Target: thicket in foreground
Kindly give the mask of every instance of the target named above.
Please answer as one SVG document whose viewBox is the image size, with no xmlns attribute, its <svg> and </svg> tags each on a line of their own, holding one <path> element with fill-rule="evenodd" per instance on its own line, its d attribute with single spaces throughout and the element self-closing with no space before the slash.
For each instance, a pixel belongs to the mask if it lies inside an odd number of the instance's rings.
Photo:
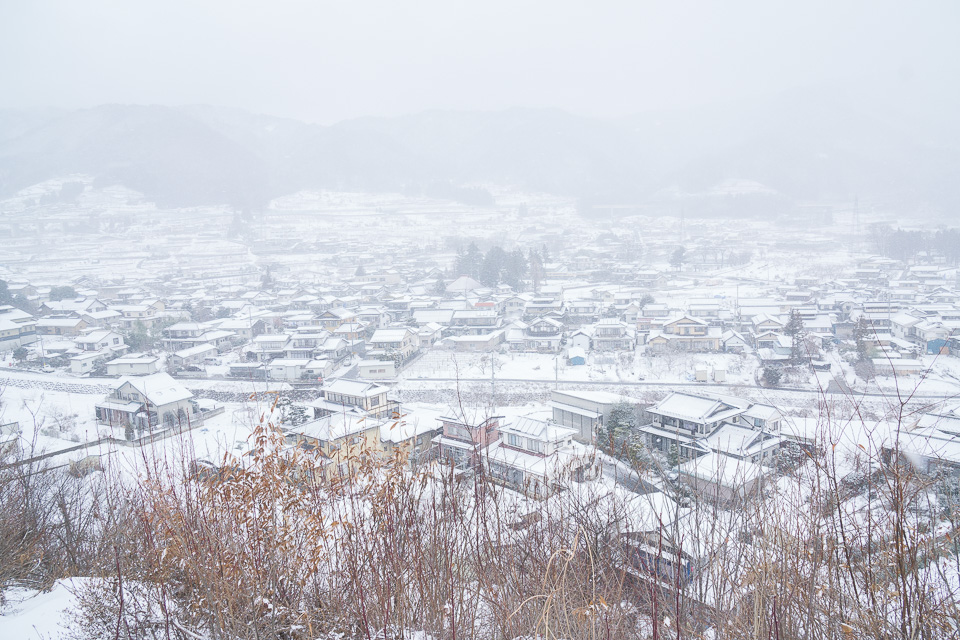
<svg viewBox="0 0 960 640">
<path fill-rule="evenodd" d="M 176 463 L 157 459 L 137 482 L 101 481 L 96 474 L 58 485 L 59 474 L 24 474 L 18 467 L 5 469 L 0 497 L 9 506 L 26 496 L 27 511 L 4 517 L 5 584 L 33 579 L 38 587 L 69 574 L 91 576 L 70 624 L 77 638 L 282 639 L 414 637 L 416 631 L 437 639 L 594 638 L 958 638 L 960 566 L 956 480 L 920 474 L 876 447 L 847 460 L 836 451 L 841 433 L 825 421 L 816 445 L 779 478 L 735 505 L 701 495 L 639 495 L 597 483 L 570 483 L 546 501 L 535 501 L 503 489 L 482 474 L 467 480 L 443 466 L 413 470 L 400 455 L 384 461 L 376 453 L 356 448 L 352 473 L 323 481 L 321 460 L 308 450 L 285 446 L 281 433 L 270 423 L 261 424 L 250 456 L 225 459 L 221 473 L 197 475 L 188 454 Z"/>
</svg>

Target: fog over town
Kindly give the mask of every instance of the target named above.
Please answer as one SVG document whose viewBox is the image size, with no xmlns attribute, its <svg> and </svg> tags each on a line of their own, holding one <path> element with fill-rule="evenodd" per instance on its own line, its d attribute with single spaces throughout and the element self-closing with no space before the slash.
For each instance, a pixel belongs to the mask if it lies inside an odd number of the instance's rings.
<svg viewBox="0 0 960 640">
<path fill-rule="evenodd" d="M 0 5 L 0 638 L 239 640 L 618 638 L 960 638 L 960 40 L 960 7 L 949 2 L 514 3 L 162 2 L 52 1 Z"/>
</svg>

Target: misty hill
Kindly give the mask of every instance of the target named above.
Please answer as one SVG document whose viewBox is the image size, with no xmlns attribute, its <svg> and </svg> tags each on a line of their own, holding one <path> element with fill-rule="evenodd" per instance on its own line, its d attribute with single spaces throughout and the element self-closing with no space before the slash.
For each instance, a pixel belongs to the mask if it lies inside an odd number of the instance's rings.
<svg viewBox="0 0 960 640">
<path fill-rule="evenodd" d="M 166 107 L 106 105 L 92 109 L 75 111 L 52 119 L 22 135 L 0 142 L 0 192 L 5 195 L 37 182 L 71 173 L 93 174 L 100 184 L 120 184 L 142 192 L 162 205 L 182 205 L 258 201 L 268 196 L 262 177 L 268 170 L 267 164 L 257 155 L 181 110 Z"/>
<path fill-rule="evenodd" d="M 107 105 L 78 111 L 0 111 L 0 196 L 8 196 L 26 186 L 74 172 L 94 175 L 100 184 L 120 184 L 142 192 L 162 205 L 177 206 L 222 203 L 258 208 L 271 198 L 302 189 L 323 188 L 474 196 L 462 185 L 495 184 L 577 197 L 592 202 L 640 204 L 670 192 L 674 198 L 716 198 L 716 186 L 731 181 L 755 183 L 784 201 L 868 198 L 899 208 L 948 211 L 960 204 L 960 188 L 950 177 L 960 174 L 960 150 L 954 137 L 940 136 L 912 120 L 856 110 L 848 102 L 800 95 L 746 107 L 647 114 L 613 120 L 587 118 L 552 109 L 514 109 L 497 112 L 429 112 L 394 118 L 361 118 L 325 126 L 222 108 Z"/>
</svg>

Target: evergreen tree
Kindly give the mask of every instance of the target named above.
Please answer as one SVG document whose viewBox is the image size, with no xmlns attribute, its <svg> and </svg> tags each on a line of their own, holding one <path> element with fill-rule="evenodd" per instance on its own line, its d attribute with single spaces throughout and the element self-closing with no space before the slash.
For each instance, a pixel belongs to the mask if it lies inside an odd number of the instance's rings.
<svg viewBox="0 0 960 640">
<path fill-rule="evenodd" d="M 680 462 L 680 454 L 679 449 L 676 443 L 672 443 L 669 448 L 668 457 L 668 464 L 673 468 L 679 467 Z"/>
<path fill-rule="evenodd" d="M 288 413 L 288 422 L 292 425 L 296 426 L 307 422 L 308 418 L 306 407 L 298 404 L 293 404 Z"/>
<path fill-rule="evenodd" d="M 35 315 L 39 312 L 36 304 L 21 294 L 13 295 L 12 305 L 17 308 L 30 314 Z"/>
<path fill-rule="evenodd" d="M 458 275 L 464 275 L 479 281 L 481 277 L 481 270 L 484 260 L 484 256 L 475 243 L 472 241 L 466 251 L 458 254 L 456 265 L 456 270 Z"/>
<path fill-rule="evenodd" d="M 49 298 L 52 301 L 71 300 L 77 298 L 77 292 L 72 286 L 58 286 L 56 287 L 52 287 L 50 291 Z"/>
<path fill-rule="evenodd" d="M 529 254 L 529 268 L 530 274 L 533 284 L 534 291 L 538 292 L 544 276 L 544 262 L 540 253 L 535 250 L 531 250 Z"/>
<path fill-rule="evenodd" d="M 637 422 L 635 405 L 625 401 L 616 404 L 612 407 L 609 416 L 598 432 L 598 445 L 612 455 L 619 457 L 629 457 L 630 453 L 625 446 Z"/>
<path fill-rule="evenodd" d="M 681 270 L 682 268 L 682 264 L 684 263 L 686 250 L 684 247 L 680 246 L 673 253 L 670 260 L 670 264 L 676 269 Z"/>
<path fill-rule="evenodd" d="M 869 359 L 867 340 L 872 333 L 870 324 L 864 316 L 861 316 L 856 323 L 854 330 L 854 341 L 856 346 L 857 362 L 862 362 Z"/>
<path fill-rule="evenodd" d="M 521 249 L 516 249 L 507 255 L 503 278 L 503 282 L 517 291 L 521 290 L 529 268 L 527 260 Z"/>
<path fill-rule="evenodd" d="M 275 403 L 276 408 L 280 411 L 280 423 L 287 423 L 290 412 L 293 406 L 293 401 L 287 396 L 281 396 Z"/>
<path fill-rule="evenodd" d="M 762 376 L 762 380 L 765 385 L 769 387 L 774 387 L 778 386 L 782 378 L 782 368 L 775 366 L 769 366 L 764 368 Z"/>
<path fill-rule="evenodd" d="M 500 246 L 494 246 L 489 249 L 483 260 L 480 272 L 479 281 L 489 287 L 495 287 L 500 283 L 507 261 L 507 254 Z"/>
<path fill-rule="evenodd" d="M 802 351 L 804 336 L 804 329 L 802 319 L 797 311 L 793 310 L 790 315 L 789 321 L 784 328 L 784 333 L 791 338 L 791 362 L 798 363 L 803 354 Z"/>
</svg>

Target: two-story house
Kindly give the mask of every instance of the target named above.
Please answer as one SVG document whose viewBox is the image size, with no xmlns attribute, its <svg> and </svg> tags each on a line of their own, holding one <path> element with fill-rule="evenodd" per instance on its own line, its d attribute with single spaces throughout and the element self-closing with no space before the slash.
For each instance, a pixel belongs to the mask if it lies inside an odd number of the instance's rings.
<svg viewBox="0 0 960 640">
<path fill-rule="evenodd" d="M 233 332 L 240 340 L 248 341 L 265 332 L 266 328 L 263 320 L 259 318 L 229 318 L 219 322 L 217 327 L 221 330 Z"/>
<path fill-rule="evenodd" d="M 704 320 L 684 315 L 664 322 L 662 331 L 651 330 L 647 342 L 648 350 L 654 353 L 661 352 L 669 349 L 686 352 L 706 352 L 719 350 L 722 331 L 720 327 L 712 327 Z"/>
<path fill-rule="evenodd" d="M 649 446 L 666 453 L 675 452 L 681 460 L 712 452 L 760 464 L 767 463 L 779 450 L 782 444 L 781 433 L 782 414 L 775 407 L 764 404 L 753 404 L 742 399 L 726 396 L 707 396 L 673 392 L 645 411 L 652 417 L 652 422 L 639 430 Z"/>
<path fill-rule="evenodd" d="M 636 344 L 635 329 L 622 320 L 615 318 L 602 318 L 595 324 L 591 342 L 592 349 L 599 351 L 612 351 L 633 350 Z"/>
<path fill-rule="evenodd" d="M 163 336 L 162 343 L 164 349 L 170 351 L 175 351 L 193 346 L 197 343 L 197 339 L 206 331 L 206 326 L 202 324 L 194 322 L 179 322 L 166 327 L 162 331 Z"/>
<path fill-rule="evenodd" d="M 562 341 L 563 323 L 553 318 L 541 317 L 530 322 L 524 332 L 523 349 L 527 351 L 545 352 L 556 353 L 560 348 Z"/>
<path fill-rule="evenodd" d="M 96 330 L 77 337 L 74 341 L 75 346 L 80 352 L 70 358 L 70 369 L 72 373 L 79 375 L 86 374 L 94 370 L 99 362 L 103 362 L 125 352 L 127 348 L 122 335 L 109 330 Z"/>
<path fill-rule="evenodd" d="M 202 418 L 198 405 L 189 391 L 167 374 L 162 372 L 140 377 L 121 378 L 113 392 L 95 406 L 97 423 L 113 427 L 129 428 L 126 435 L 176 427 L 188 428 L 197 424 Z"/>
<path fill-rule="evenodd" d="M 675 452 L 682 460 L 707 453 L 708 448 L 697 443 L 699 439 L 707 436 L 725 422 L 733 421 L 750 407 L 749 402 L 735 398 L 726 397 L 722 399 L 683 393 L 673 392 L 657 403 L 645 409 L 652 419 L 650 423 L 638 429 L 649 447 L 665 453 Z"/>
<path fill-rule="evenodd" d="M 96 330 L 80 336 L 74 340 L 74 344 L 80 351 L 87 352 L 97 352 L 106 351 L 115 352 L 122 351 L 126 349 L 123 336 L 113 331 L 107 330 Z"/>
<path fill-rule="evenodd" d="M 290 340 L 290 335 L 286 334 L 262 334 L 253 338 L 251 352 L 255 354 L 256 359 L 261 362 L 269 362 L 274 359 L 284 357 L 285 351 Z"/>
<path fill-rule="evenodd" d="M 419 351 L 419 340 L 416 333 L 408 327 L 400 328 L 379 329 L 374 332 L 369 341 L 371 350 L 380 352 L 380 354 L 387 357 L 398 356 L 401 363 L 405 362 Z"/>
<path fill-rule="evenodd" d="M 574 442 L 575 430 L 545 421 L 522 417 L 509 424 L 500 426 L 500 439 L 488 447 L 483 459 L 490 477 L 516 490 L 538 497 L 550 496 L 557 487 L 566 481 L 581 481 L 595 476 L 596 469 L 593 456 L 581 445 Z"/>
<path fill-rule="evenodd" d="M 464 335 L 481 335 L 489 333 L 499 328 L 502 323 L 501 317 L 495 309 L 489 308 L 483 308 L 465 309 L 454 310 L 451 319 L 451 324 L 457 333 Z"/>
<path fill-rule="evenodd" d="M 399 403 L 388 398 L 388 388 L 374 383 L 340 378 L 327 382 L 321 389 L 321 396 L 309 404 L 317 418 L 334 413 L 352 413 L 358 415 L 365 415 L 377 418 L 392 418 L 400 411 Z"/>
<path fill-rule="evenodd" d="M 331 335 L 325 331 L 314 331 L 297 331 L 292 334 L 284 349 L 284 357 L 290 359 L 312 359 L 318 347 L 322 346 Z"/>
<path fill-rule="evenodd" d="M 330 308 L 323 312 L 318 318 L 320 323 L 326 330 L 333 331 L 342 324 L 349 322 L 357 322 L 358 318 L 356 312 L 345 308 Z"/>
<path fill-rule="evenodd" d="M 427 461 L 432 458 L 431 452 L 436 452 L 434 445 L 434 440 L 441 432 L 442 427 L 433 420 L 426 420 L 402 418 L 398 420 L 388 420 L 381 422 L 380 433 L 380 440 L 384 455 L 388 458 L 400 456 L 409 461 L 411 465 Z"/>
<path fill-rule="evenodd" d="M 116 305 L 110 308 L 122 314 L 121 321 L 123 327 L 128 329 L 138 324 L 141 324 L 149 329 L 158 318 L 158 314 L 165 309 L 164 302 L 157 300 L 149 300 L 139 304 L 123 305 Z"/>
<path fill-rule="evenodd" d="M 30 314 L 21 310 L 8 305 L 0 306 L 0 351 L 11 350 L 36 342 L 37 338 L 37 330 L 36 319 Z"/>
<path fill-rule="evenodd" d="M 575 430 L 574 438 L 584 443 L 591 444 L 595 442 L 597 432 L 604 424 L 614 406 L 625 401 L 624 397 L 609 392 L 597 391 L 552 390 L 549 405 L 552 409 L 553 421 L 558 424 Z"/>
<path fill-rule="evenodd" d="M 481 464 L 483 454 L 487 447 L 499 439 L 499 426 L 503 416 L 494 416 L 483 420 L 476 424 L 450 417 L 441 417 L 442 434 L 433 440 L 439 448 L 439 457 L 445 462 L 461 469 L 474 469 Z"/>
<path fill-rule="evenodd" d="M 363 453 L 380 455 L 380 433 L 383 421 L 352 414 L 329 414 L 302 424 L 285 429 L 285 439 L 288 443 L 302 448 L 316 455 L 320 463 L 319 468 L 323 477 L 328 480 L 334 477 L 347 477 L 356 472 L 361 462 Z"/>
</svg>

